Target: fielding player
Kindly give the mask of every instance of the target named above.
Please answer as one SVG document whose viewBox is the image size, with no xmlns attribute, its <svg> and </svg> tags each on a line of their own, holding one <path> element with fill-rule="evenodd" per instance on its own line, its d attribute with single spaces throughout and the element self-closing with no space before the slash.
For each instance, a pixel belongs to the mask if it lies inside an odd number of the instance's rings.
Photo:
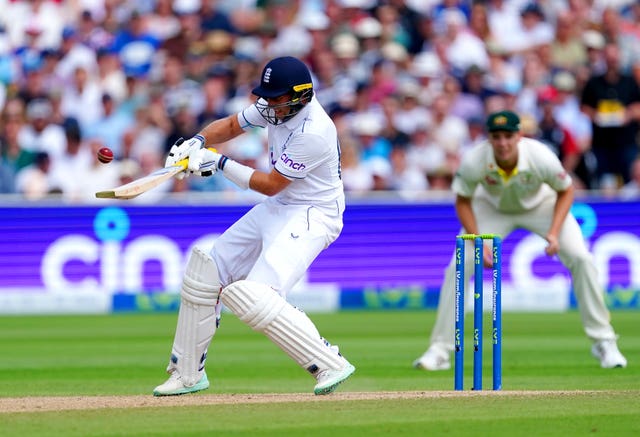
<svg viewBox="0 0 640 437">
<path fill-rule="evenodd" d="M 323 338 L 307 315 L 287 302 L 286 294 L 302 277 L 313 260 L 339 236 L 343 226 L 344 196 L 340 165 L 340 151 L 336 127 L 314 96 L 311 75 L 304 63 L 294 57 L 279 57 L 267 63 L 262 73 L 260 85 L 253 89 L 258 101 L 238 114 L 211 122 L 197 135 L 186 141 L 178 141 L 170 150 L 166 167 L 189 156 L 188 171 L 206 177 L 218 171 L 241 188 L 254 190 L 268 196 L 265 201 L 255 206 L 218 238 L 209 253 L 194 248 L 185 271 L 176 332 L 168 367 L 169 379 L 153 391 L 156 396 L 175 395 L 199 391 L 209 387 L 205 366 L 208 347 L 219 323 L 221 303 L 253 329 L 263 333 L 316 379 L 315 395 L 329 394 L 356 370 L 338 351 Z M 255 127 L 267 127 L 271 165 L 270 174 L 255 170 L 202 147 L 227 141 Z"/>
<path fill-rule="evenodd" d="M 488 140 L 467 151 L 455 176 L 452 187 L 456 195 L 455 209 L 463 228 L 462 233 L 485 234 L 491 233 L 506 236 L 516 228 L 526 229 L 543 237 L 548 242 L 545 251 L 548 256 L 558 255 L 561 261 L 571 272 L 574 290 L 586 335 L 593 341 L 592 352 L 603 368 L 626 367 L 627 361 L 617 347 L 617 337 L 610 323 L 610 315 L 605 305 L 603 291 L 598 284 L 597 272 L 576 220 L 570 212 L 574 194 L 571 178 L 564 170 L 559 160 L 545 145 L 535 140 L 521 137 L 519 116 L 510 111 L 501 111 L 490 115 L 487 120 Z M 450 368 L 450 355 L 454 347 L 454 310 L 455 262 L 453 258 L 447 268 L 441 290 L 435 325 L 432 332 L 428 350 L 414 362 L 414 367 L 429 370 L 446 370 Z M 467 283 L 473 267 L 470 247 L 467 247 L 465 274 Z M 484 248 L 484 264 L 489 268 L 492 264 L 491 247 L 488 243 Z"/>
</svg>

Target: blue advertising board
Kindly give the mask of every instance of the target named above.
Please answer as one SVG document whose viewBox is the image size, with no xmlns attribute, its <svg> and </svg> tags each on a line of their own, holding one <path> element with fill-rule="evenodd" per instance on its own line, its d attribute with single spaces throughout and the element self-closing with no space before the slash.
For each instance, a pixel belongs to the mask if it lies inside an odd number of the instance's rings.
<svg viewBox="0 0 640 437">
<path fill-rule="evenodd" d="M 96 311 L 124 309 L 176 309 L 182 272 L 191 248 L 196 244 L 208 249 L 222 232 L 249 209 L 251 205 L 174 205 L 146 206 L 118 203 L 113 206 L 1 206 L 0 275 L 0 312 L 21 312 L 49 298 L 55 302 L 46 307 L 54 311 L 56 304 L 78 303 L 74 311 L 83 312 L 93 295 Z M 328 287 L 339 291 L 339 308 L 416 308 L 435 307 L 444 270 L 453 253 L 454 237 L 460 230 L 451 202 L 425 203 L 348 204 L 343 233 L 311 266 L 302 288 L 323 290 Z M 589 199 L 577 202 L 573 208 L 598 268 L 602 285 L 608 292 L 608 303 L 613 307 L 637 308 L 640 285 L 640 203 Z M 562 309 L 574 305 L 569 274 L 558 260 L 544 255 L 542 238 L 517 230 L 505 240 L 503 246 L 503 286 L 506 309 Z"/>
</svg>

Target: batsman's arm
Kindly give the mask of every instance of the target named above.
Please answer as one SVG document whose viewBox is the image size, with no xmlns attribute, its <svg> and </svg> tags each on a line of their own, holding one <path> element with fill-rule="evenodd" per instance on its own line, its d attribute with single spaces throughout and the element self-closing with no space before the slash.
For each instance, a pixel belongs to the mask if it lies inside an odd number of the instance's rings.
<svg viewBox="0 0 640 437">
<path fill-rule="evenodd" d="M 292 182 L 275 170 L 268 173 L 257 170 L 239 163 L 225 156 L 218 162 L 218 167 L 226 178 L 233 182 L 240 187 L 245 189 L 249 188 L 264 195 L 271 196 L 276 194 L 281 191 Z M 224 118 L 213 121 L 202 129 L 199 134 L 205 139 L 205 145 L 222 143 L 241 135 L 244 131 L 239 123 L 237 113 Z"/>
<path fill-rule="evenodd" d="M 204 145 L 213 144 L 219 144 L 230 140 L 240 135 L 244 132 L 238 121 L 236 113 L 224 118 L 213 121 L 204 127 L 199 133 L 204 139 Z"/>
</svg>

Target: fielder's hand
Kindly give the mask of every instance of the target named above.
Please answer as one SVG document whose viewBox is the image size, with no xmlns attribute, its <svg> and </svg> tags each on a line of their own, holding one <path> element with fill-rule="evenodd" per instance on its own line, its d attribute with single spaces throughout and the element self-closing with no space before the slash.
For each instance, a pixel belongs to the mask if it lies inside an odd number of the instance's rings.
<svg viewBox="0 0 640 437">
<path fill-rule="evenodd" d="M 204 148 L 193 151 L 189 156 L 188 171 L 194 174 L 206 177 L 211 176 L 217 171 L 219 162 L 223 155 Z"/>
<path fill-rule="evenodd" d="M 558 254 L 560 246 L 558 240 L 556 236 L 552 234 L 547 234 L 546 239 L 548 243 L 548 244 L 545 249 L 545 252 L 547 256 L 553 256 L 557 254 Z"/>
<path fill-rule="evenodd" d="M 197 135 L 185 141 L 182 137 L 178 139 L 171 148 L 165 162 L 165 167 L 169 167 L 188 157 L 193 151 L 200 149 L 204 146 L 205 140 L 201 135 Z"/>
</svg>

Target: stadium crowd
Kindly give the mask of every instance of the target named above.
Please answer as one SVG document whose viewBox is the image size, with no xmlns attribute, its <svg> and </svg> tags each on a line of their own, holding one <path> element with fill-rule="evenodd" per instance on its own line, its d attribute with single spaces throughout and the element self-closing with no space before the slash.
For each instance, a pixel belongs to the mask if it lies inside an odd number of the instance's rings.
<svg viewBox="0 0 640 437">
<path fill-rule="evenodd" d="M 640 0 L 552 0 L 533 2 L 525 0 L 135 0 L 0 0 L 0 193 L 17 193 L 32 200 L 56 193 L 68 202 L 94 202 L 94 192 L 124 183 L 162 166 L 167 152 L 178 137 L 190 138 L 206 122 L 235 112 L 254 101 L 250 92 L 265 62 L 274 56 L 291 55 L 306 61 L 313 73 L 315 94 L 338 125 L 342 150 L 343 179 L 347 192 L 447 190 L 462 154 L 484 137 L 484 120 L 489 112 L 508 108 L 520 114 L 524 134 L 543 140 L 557 153 L 578 188 L 605 190 L 630 197 L 640 197 L 640 165 L 637 140 L 640 105 Z M 269 163 L 263 131 L 218 147 L 233 158 L 258 168 Z M 191 178 L 168 184 L 145 199 L 153 200 L 169 191 L 236 191 L 224 178 Z M 97 162 L 96 151 L 105 146 L 113 149 L 116 159 L 108 166 Z"/>
</svg>

